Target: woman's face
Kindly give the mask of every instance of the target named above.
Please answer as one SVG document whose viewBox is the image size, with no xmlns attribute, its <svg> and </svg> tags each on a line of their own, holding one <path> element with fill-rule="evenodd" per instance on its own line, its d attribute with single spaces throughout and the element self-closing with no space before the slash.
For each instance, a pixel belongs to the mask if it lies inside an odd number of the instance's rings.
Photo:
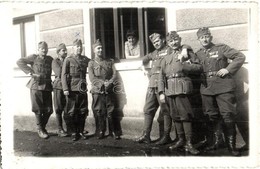
<svg viewBox="0 0 260 169">
<path fill-rule="evenodd" d="M 133 45 L 137 42 L 137 38 L 133 36 L 128 36 L 127 39 L 129 43 L 129 44 Z"/>
</svg>

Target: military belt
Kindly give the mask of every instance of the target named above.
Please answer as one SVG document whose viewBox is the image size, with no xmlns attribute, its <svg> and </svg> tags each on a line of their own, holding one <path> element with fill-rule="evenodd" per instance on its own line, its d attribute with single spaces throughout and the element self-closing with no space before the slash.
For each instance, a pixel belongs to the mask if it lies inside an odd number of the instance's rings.
<svg viewBox="0 0 260 169">
<path fill-rule="evenodd" d="M 166 75 L 167 80 L 168 79 L 176 78 L 185 77 L 185 74 L 183 73 L 172 73 L 174 74 Z"/>
<path fill-rule="evenodd" d="M 155 75 L 153 74 L 159 74 L 160 72 L 161 71 L 156 71 L 151 74 Z"/>
</svg>

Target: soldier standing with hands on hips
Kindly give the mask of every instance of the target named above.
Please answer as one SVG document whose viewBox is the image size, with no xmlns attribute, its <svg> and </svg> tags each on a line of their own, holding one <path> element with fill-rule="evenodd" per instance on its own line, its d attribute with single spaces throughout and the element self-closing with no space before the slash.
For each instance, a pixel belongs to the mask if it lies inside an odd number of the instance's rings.
<svg viewBox="0 0 260 169">
<path fill-rule="evenodd" d="M 51 66 L 53 58 L 47 55 L 48 51 L 48 46 L 46 42 L 42 41 L 38 43 L 38 54 L 34 54 L 27 57 L 21 58 L 17 61 L 18 67 L 27 74 L 31 74 L 31 78 L 27 85 L 28 88 L 30 88 L 31 102 L 32 106 L 32 110 L 35 114 L 38 133 L 39 137 L 46 139 L 49 137 L 48 133 L 45 127 L 53 111 L 52 104 L 52 98 L 51 91 L 52 93 L 51 75 L 52 71 Z"/>
<path fill-rule="evenodd" d="M 76 39 L 73 43 L 72 51 L 73 53 L 69 57 L 65 58 L 62 69 L 62 73 L 61 76 L 63 91 L 66 98 L 66 106 L 65 110 L 64 119 L 68 127 L 71 131 L 68 132 L 72 133 L 72 140 L 75 141 L 79 140 L 80 138 L 87 139 L 87 138 L 84 134 L 85 121 L 87 117 L 88 113 L 88 104 L 87 89 L 86 74 L 88 63 L 90 60 L 89 58 L 81 54 L 83 50 L 82 42 L 80 39 Z"/>
<path fill-rule="evenodd" d="M 164 115 L 170 119 L 170 120 L 165 120 L 165 123 L 170 122 L 167 126 L 171 128 L 171 119 L 173 119 L 177 133 L 177 140 L 174 144 L 169 147 L 172 150 L 182 147 L 186 147 L 184 149 L 194 155 L 199 154 L 199 151 L 193 147 L 192 142 L 192 117 L 194 116 L 193 111 L 191 105 L 189 101 L 188 95 L 192 93 L 192 80 L 187 76 L 191 73 L 201 73 L 203 67 L 199 64 L 194 64 L 186 61 L 192 59 L 194 60 L 195 55 L 190 47 L 186 45 L 181 45 L 181 38 L 176 31 L 172 31 L 167 34 L 166 40 L 168 45 L 172 50 L 171 54 L 167 55 L 162 62 L 161 66 L 161 70 L 159 75 L 158 92 L 160 96 L 160 101 L 167 104 L 170 110 L 170 113 Z M 166 135 L 170 133 L 169 132 L 165 132 Z"/>
<path fill-rule="evenodd" d="M 228 147 L 228 148 L 232 155 L 237 156 L 241 154 L 236 148 L 236 132 L 235 123 L 234 119 L 236 114 L 236 99 L 234 93 L 236 85 L 233 76 L 241 67 L 245 60 L 245 56 L 240 52 L 224 44 L 216 44 L 212 43 L 212 38 L 210 30 L 206 27 L 198 29 L 197 34 L 198 40 L 202 47 L 201 49 L 196 52 L 196 54 L 199 58 L 200 62 L 203 67 L 203 72 L 204 80 L 201 86 L 201 92 L 203 104 L 205 107 L 205 114 L 209 117 L 208 127 L 214 127 L 214 133 L 216 141 L 219 137 L 218 127 L 221 122 L 224 121 L 224 133 Z M 214 143 L 216 145 L 210 146 L 215 149 L 219 146 Z M 228 62 L 228 58 L 233 61 L 230 63 Z"/>
<path fill-rule="evenodd" d="M 120 139 L 120 133 L 115 130 L 113 120 L 114 105 L 113 90 L 114 83 L 116 76 L 116 70 L 114 66 L 114 59 L 108 59 L 104 57 L 102 49 L 102 45 L 99 39 L 93 44 L 94 55 L 95 53 L 95 58 L 89 62 L 89 78 L 92 84 L 92 90 L 91 88 L 92 98 L 92 108 L 94 115 L 96 126 L 96 131 L 99 139 L 103 139 L 105 135 L 106 127 L 106 119 L 108 120 L 109 130 L 109 135 L 116 139 Z"/>
<path fill-rule="evenodd" d="M 56 114 L 56 119 L 58 127 L 58 136 L 63 137 L 65 137 L 69 135 L 64 131 L 63 127 L 62 113 L 65 109 L 66 101 L 66 99 L 62 89 L 61 77 L 62 67 L 64 60 L 67 56 L 67 49 L 65 44 L 64 43 L 60 43 L 56 50 L 56 52 L 58 57 L 52 60 L 52 69 L 55 75 L 55 79 L 53 82 L 53 91 L 54 95 L 53 97 L 54 107 Z"/>
<path fill-rule="evenodd" d="M 157 120 L 159 124 L 159 130 L 160 140 L 163 136 L 164 132 L 164 122 L 163 115 L 167 110 L 168 112 L 168 108 L 165 103 L 163 104 L 162 105 L 159 99 L 158 88 L 158 78 L 161 67 L 161 63 L 163 59 L 168 53 L 167 47 L 165 44 L 165 40 L 161 35 L 157 33 L 152 33 L 149 37 L 155 49 L 154 51 L 143 57 L 143 64 L 145 65 L 152 61 L 152 66 L 151 70 L 150 75 L 149 85 L 147 90 L 145 103 L 144 110 L 144 128 L 142 136 L 139 137 L 136 141 L 136 142 L 141 143 L 151 143 L 150 134 L 152 128 L 153 120 L 156 112 L 159 107 L 161 108 L 159 116 Z M 171 139 L 167 141 L 171 142 Z"/>
</svg>

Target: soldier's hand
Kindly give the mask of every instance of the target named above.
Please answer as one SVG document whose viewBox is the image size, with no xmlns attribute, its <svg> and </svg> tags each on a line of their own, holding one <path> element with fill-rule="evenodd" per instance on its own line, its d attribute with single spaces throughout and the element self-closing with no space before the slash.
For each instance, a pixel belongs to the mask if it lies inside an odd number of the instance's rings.
<svg viewBox="0 0 260 169">
<path fill-rule="evenodd" d="M 147 74 L 148 76 L 148 71 L 146 70 L 144 66 L 142 66 L 141 69 L 146 77 Z"/>
<path fill-rule="evenodd" d="M 39 81 L 40 79 L 40 75 L 34 73 L 30 75 L 32 76 L 31 77 L 35 78 L 34 79 Z"/>
<path fill-rule="evenodd" d="M 69 91 L 64 91 L 64 95 L 67 96 L 69 95 Z"/>
<path fill-rule="evenodd" d="M 164 94 L 160 94 L 159 98 L 161 102 L 161 103 L 165 103 L 166 102 L 165 99 L 165 95 Z"/>
<path fill-rule="evenodd" d="M 105 80 L 104 85 L 106 89 L 109 85 L 109 82 L 107 81 L 106 82 Z"/>
<path fill-rule="evenodd" d="M 181 55 L 186 59 L 188 59 L 188 50 L 185 48 L 183 48 L 181 52 Z"/>
<path fill-rule="evenodd" d="M 219 70 L 216 75 L 220 77 L 223 77 L 229 73 L 229 71 L 227 69 L 223 68 Z"/>
</svg>

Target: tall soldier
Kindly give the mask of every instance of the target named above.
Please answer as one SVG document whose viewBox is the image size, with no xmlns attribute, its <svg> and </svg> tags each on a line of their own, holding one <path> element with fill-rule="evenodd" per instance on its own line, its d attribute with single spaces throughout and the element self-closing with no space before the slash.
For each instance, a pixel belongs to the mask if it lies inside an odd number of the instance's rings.
<svg viewBox="0 0 260 169">
<path fill-rule="evenodd" d="M 63 93 L 61 79 L 62 66 L 65 58 L 67 57 L 67 49 L 65 44 L 64 43 L 60 43 L 56 50 L 56 52 L 58 57 L 52 60 L 52 69 L 55 75 L 55 79 L 53 82 L 53 89 L 54 95 L 53 97 L 54 107 L 56 114 L 56 119 L 58 127 L 58 136 L 63 137 L 65 137 L 69 135 L 64 131 L 62 123 L 62 113 L 65 109 L 66 101 L 66 99 Z"/>
<path fill-rule="evenodd" d="M 208 127 L 213 126 L 215 130 L 214 131 L 214 135 L 216 140 L 220 138 L 218 128 L 219 124 L 223 119 L 224 123 L 224 134 L 226 138 L 228 144 L 228 148 L 232 155 L 236 156 L 241 154 L 236 148 L 236 134 L 235 123 L 234 119 L 236 114 L 236 101 L 235 97 L 234 92 L 236 86 L 234 81 L 233 76 L 241 67 L 245 60 L 245 56 L 240 52 L 224 44 L 216 44 L 212 43 L 213 36 L 212 38 L 210 31 L 207 27 L 203 27 L 198 30 L 197 33 L 198 40 L 202 47 L 201 49 L 196 52 L 197 57 L 198 56 L 203 67 L 203 75 L 205 79 L 201 86 L 201 92 L 203 103 L 205 107 L 205 114 L 208 115 L 210 122 Z M 218 147 L 218 145 L 213 145 L 214 149 Z M 228 62 L 228 58 L 233 61 L 230 63 Z"/>
<path fill-rule="evenodd" d="M 82 45 L 82 41 L 80 39 L 76 39 L 73 43 L 72 51 L 73 53 L 69 57 L 65 58 L 62 69 L 62 73 L 61 76 L 63 91 L 66 98 L 66 106 L 65 110 L 64 119 L 68 127 L 71 131 L 73 139 L 71 140 L 76 141 L 81 137 L 84 139 L 88 138 L 84 134 L 85 121 L 88 114 L 88 104 L 87 89 L 86 74 L 88 63 L 90 60 L 89 58 L 81 54 L 83 49 Z"/>
<path fill-rule="evenodd" d="M 27 85 L 28 88 L 30 88 L 31 101 L 32 105 L 32 110 L 35 114 L 38 133 L 39 137 L 46 139 L 49 137 L 48 133 L 45 127 L 53 111 L 52 104 L 52 98 L 51 91 L 52 93 L 51 75 L 52 71 L 51 69 L 51 65 L 53 58 L 47 55 L 48 51 L 48 46 L 46 42 L 42 41 L 38 43 L 38 54 L 34 54 L 27 57 L 21 58 L 17 62 L 17 64 L 21 70 L 23 70 L 26 74 L 30 74 L 31 78 Z"/>
<path fill-rule="evenodd" d="M 94 55 L 95 53 L 95 58 L 89 62 L 89 78 L 92 84 L 92 90 L 91 88 L 92 98 L 92 108 L 94 115 L 96 126 L 96 132 L 98 132 L 98 139 L 103 139 L 105 135 L 106 127 L 106 118 L 107 116 L 109 126 L 111 131 L 110 130 L 110 135 L 116 139 L 120 139 L 120 133 L 117 131 L 115 131 L 113 120 L 114 105 L 114 94 L 113 87 L 116 76 L 116 70 L 114 66 L 114 62 L 113 59 L 108 59 L 104 57 L 102 49 L 102 45 L 99 39 L 93 44 Z"/>
<path fill-rule="evenodd" d="M 156 112 L 159 107 L 161 108 L 159 116 L 157 120 L 159 123 L 159 130 L 160 138 L 162 138 L 164 133 L 164 124 L 163 113 L 164 113 L 169 110 L 168 109 L 166 105 L 167 104 L 161 104 L 160 99 L 159 101 L 158 86 L 158 77 L 161 67 L 161 63 L 163 59 L 168 53 L 168 49 L 166 45 L 165 44 L 165 40 L 161 35 L 157 33 L 152 33 L 149 37 L 152 43 L 155 48 L 155 50 L 147 55 L 143 57 L 143 63 L 144 65 L 149 63 L 149 61 L 152 61 L 152 68 L 151 68 L 149 84 L 146 96 L 146 99 L 144 109 L 144 130 L 142 136 L 139 137 L 136 141 L 136 142 L 141 143 L 151 143 L 150 134 L 152 127 L 153 120 Z M 168 139 L 168 142 L 171 142 L 171 139 Z"/>
<path fill-rule="evenodd" d="M 178 140 L 172 146 L 168 147 L 173 150 L 185 146 L 185 150 L 195 155 L 200 152 L 192 146 L 192 117 L 194 116 L 193 111 L 191 105 L 189 101 L 188 95 L 192 93 L 192 82 L 188 75 L 194 73 L 201 73 L 202 69 L 202 66 L 198 64 L 194 64 L 184 61 L 190 59 L 190 60 L 195 59 L 195 55 L 190 47 L 186 45 L 181 45 L 181 38 L 176 31 L 172 31 L 167 34 L 167 43 L 173 51 L 172 53 L 166 56 L 162 62 L 161 69 L 159 76 L 158 92 L 160 96 L 160 101 L 167 104 L 170 110 L 170 113 L 163 115 L 169 118 L 170 120 L 165 120 L 165 123 L 169 122 L 172 118 L 175 123 L 175 127 L 178 135 Z M 170 133 L 165 132 L 166 137 Z"/>
</svg>

